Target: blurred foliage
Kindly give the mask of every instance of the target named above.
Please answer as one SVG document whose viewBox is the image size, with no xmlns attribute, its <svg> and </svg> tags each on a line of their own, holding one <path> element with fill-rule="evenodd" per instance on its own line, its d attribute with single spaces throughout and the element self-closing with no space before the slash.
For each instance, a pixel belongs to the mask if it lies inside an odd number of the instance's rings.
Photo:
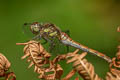
<svg viewBox="0 0 120 80">
<path fill-rule="evenodd" d="M 116 28 L 120 25 L 120 0 L 0 0 L 0 32 L 1 36 L 0 43 L 0 52 L 4 53 L 4 54 L 9 60 L 12 64 L 12 70 L 16 73 L 17 77 L 17 80 L 33 80 L 37 79 L 37 74 L 33 73 L 33 69 L 29 70 L 27 70 L 27 66 L 26 62 L 22 62 L 20 58 L 23 54 L 22 50 L 23 46 L 16 46 L 15 43 L 20 42 L 24 42 L 29 40 L 29 38 L 22 33 L 22 25 L 26 22 L 31 22 L 35 21 L 44 22 L 51 22 L 55 24 L 61 28 L 63 30 L 70 30 L 71 36 L 73 39 L 89 47 L 97 50 L 104 53 L 112 58 L 115 54 L 117 49 L 116 48 L 118 44 L 118 40 L 120 40 L 119 36 L 120 34 L 116 32 Z M 102 77 L 104 77 L 104 76 L 108 70 L 108 66 L 107 62 L 104 61 L 99 58 L 92 55 L 88 55 L 88 60 L 94 64 L 96 72 L 97 73 Z M 71 67 L 71 65 L 70 64 L 68 69 L 68 65 L 65 65 L 65 62 L 63 62 L 61 63 L 66 71 L 64 75 L 70 71 Z"/>
</svg>

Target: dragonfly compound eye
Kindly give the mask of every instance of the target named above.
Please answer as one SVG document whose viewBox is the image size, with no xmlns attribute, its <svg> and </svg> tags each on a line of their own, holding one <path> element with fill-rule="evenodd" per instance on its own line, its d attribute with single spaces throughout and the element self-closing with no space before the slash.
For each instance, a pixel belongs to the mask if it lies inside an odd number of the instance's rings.
<svg viewBox="0 0 120 80">
<path fill-rule="evenodd" d="M 37 24 L 33 24 L 35 25 L 31 25 L 31 28 L 30 26 L 32 33 L 36 33 L 34 34 L 39 33 L 40 29 L 40 26 Z"/>
</svg>

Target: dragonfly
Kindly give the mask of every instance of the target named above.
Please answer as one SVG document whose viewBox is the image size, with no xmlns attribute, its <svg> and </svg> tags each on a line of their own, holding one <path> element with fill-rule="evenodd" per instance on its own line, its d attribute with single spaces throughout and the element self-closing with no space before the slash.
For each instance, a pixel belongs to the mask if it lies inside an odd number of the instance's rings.
<svg viewBox="0 0 120 80">
<path fill-rule="evenodd" d="M 55 44 L 54 41 L 54 39 L 58 39 L 60 42 L 61 43 L 64 45 L 71 46 L 75 48 L 79 49 L 85 52 L 91 53 L 105 60 L 110 63 L 111 62 L 112 62 L 111 58 L 102 53 L 90 48 L 88 48 L 88 47 L 81 44 L 75 41 L 71 38 L 70 37 L 66 32 L 61 31 L 59 27 L 58 28 L 55 24 L 49 23 L 44 23 L 35 22 L 31 23 L 26 23 L 24 24 L 25 26 L 28 25 L 30 30 L 32 33 L 32 34 L 36 35 L 31 39 L 38 40 L 36 39 L 40 40 L 38 39 L 44 39 L 45 41 L 43 44 L 47 42 L 49 42 L 53 48 Z"/>
</svg>

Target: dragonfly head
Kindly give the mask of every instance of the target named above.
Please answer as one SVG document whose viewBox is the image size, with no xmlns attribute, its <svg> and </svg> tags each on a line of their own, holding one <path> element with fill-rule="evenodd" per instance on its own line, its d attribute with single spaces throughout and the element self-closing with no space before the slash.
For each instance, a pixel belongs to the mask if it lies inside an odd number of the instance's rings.
<svg viewBox="0 0 120 80">
<path fill-rule="evenodd" d="M 33 34 L 38 34 L 42 28 L 42 25 L 41 24 L 37 22 L 32 22 L 34 23 L 30 24 L 30 29 Z M 23 25 L 28 25 L 26 23 Z"/>
</svg>

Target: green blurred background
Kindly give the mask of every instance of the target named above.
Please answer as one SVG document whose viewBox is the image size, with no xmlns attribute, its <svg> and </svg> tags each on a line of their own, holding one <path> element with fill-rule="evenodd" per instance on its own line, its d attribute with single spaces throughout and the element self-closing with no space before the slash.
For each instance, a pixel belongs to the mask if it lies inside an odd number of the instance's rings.
<svg viewBox="0 0 120 80">
<path fill-rule="evenodd" d="M 19 42 L 24 42 L 28 40 L 28 36 L 27 38 L 22 32 L 22 25 L 26 22 L 38 21 L 41 22 L 51 22 L 55 24 L 61 28 L 63 30 L 68 30 L 69 28 L 71 35 L 72 39 L 73 39 L 89 47 L 97 50 L 104 53 L 112 58 L 116 54 L 117 50 L 117 45 L 119 44 L 118 40 L 120 40 L 119 35 L 120 37 L 120 34 L 116 32 L 116 28 L 120 25 L 120 0 L 0 0 L 0 48 L 0 52 L 4 54 L 12 64 L 11 69 L 13 71 L 14 71 L 17 77 L 17 80 L 40 80 L 36 77 L 38 76 L 37 74 L 33 72 L 33 68 L 29 69 L 27 69 L 28 64 L 25 60 L 23 61 L 21 60 L 21 56 L 23 56 L 23 46 L 17 46 L 16 43 Z M 95 66 L 95 70 L 98 74 L 99 76 L 104 78 L 108 69 L 108 63 L 101 59 L 95 56 L 88 54 L 87 59 Z M 65 61 L 60 64 L 65 66 L 63 68 L 65 69 L 63 77 L 69 72 L 72 67 L 71 65 L 65 65 Z"/>
</svg>

